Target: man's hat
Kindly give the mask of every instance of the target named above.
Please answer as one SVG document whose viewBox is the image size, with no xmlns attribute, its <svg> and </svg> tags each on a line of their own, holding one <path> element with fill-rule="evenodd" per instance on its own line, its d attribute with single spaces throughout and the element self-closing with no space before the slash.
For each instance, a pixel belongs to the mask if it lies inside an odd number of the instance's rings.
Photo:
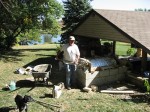
<svg viewBox="0 0 150 112">
<path fill-rule="evenodd" d="M 70 40 L 75 40 L 74 36 L 70 36 L 69 39 Z"/>
</svg>

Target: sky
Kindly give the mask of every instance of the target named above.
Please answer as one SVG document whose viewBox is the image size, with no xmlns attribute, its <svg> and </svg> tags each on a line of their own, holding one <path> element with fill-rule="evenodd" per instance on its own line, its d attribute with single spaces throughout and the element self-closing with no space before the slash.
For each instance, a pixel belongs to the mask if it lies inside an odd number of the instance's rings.
<svg viewBox="0 0 150 112">
<path fill-rule="evenodd" d="M 93 0 L 91 3 L 92 8 L 97 9 L 103 9 L 118 10 L 125 10 L 134 11 L 135 9 L 139 9 L 139 8 L 143 9 L 147 8 L 145 9 L 150 9 L 150 0 Z M 59 1 L 61 4 L 62 2 L 62 0 L 56 0 Z"/>
</svg>

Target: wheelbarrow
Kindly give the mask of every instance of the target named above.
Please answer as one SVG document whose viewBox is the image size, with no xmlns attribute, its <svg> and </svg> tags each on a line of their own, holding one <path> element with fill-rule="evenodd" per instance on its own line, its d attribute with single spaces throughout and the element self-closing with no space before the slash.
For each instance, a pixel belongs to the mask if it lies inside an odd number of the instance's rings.
<svg viewBox="0 0 150 112">
<path fill-rule="evenodd" d="M 35 83 L 42 82 L 46 83 L 48 86 L 48 80 L 51 74 L 52 65 L 50 64 L 39 64 L 41 65 L 36 65 L 33 69 L 32 75 L 34 78 Z"/>
</svg>

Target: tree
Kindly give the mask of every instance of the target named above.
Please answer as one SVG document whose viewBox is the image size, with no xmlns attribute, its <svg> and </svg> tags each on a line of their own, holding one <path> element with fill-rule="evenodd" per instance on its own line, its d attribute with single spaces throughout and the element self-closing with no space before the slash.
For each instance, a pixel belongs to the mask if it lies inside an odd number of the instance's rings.
<svg viewBox="0 0 150 112">
<path fill-rule="evenodd" d="M 42 36 L 44 37 L 44 42 L 48 43 L 52 43 L 52 35 L 46 34 Z"/>
<path fill-rule="evenodd" d="M 17 42 L 16 40 L 17 43 L 24 42 L 26 43 L 32 41 L 33 40 L 39 42 L 41 42 L 41 37 L 40 39 L 41 34 L 39 30 L 40 29 L 30 29 L 28 32 L 22 33 L 18 36 L 17 37 Z"/>
<path fill-rule="evenodd" d="M 1 10 L 0 17 L 0 48 L 3 49 L 8 49 L 12 47 L 15 43 L 16 41 L 16 37 L 22 33 L 32 32 L 31 31 L 31 29 L 39 29 L 41 33 L 42 32 L 44 31 L 51 34 L 52 35 L 56 35 L 60 33 L 61 29 L 60 24 L 59 26 L 58 20 L 61 16 L 63 13 L 63 7 L 55 0 L 0 0 L 0 12 Z"/>
<path fill-rule="evenodd" d="M 68 37 L 70 34 L 70 33 L 75 27 L 83 17 L 83 16 L 91 10 L 90 1 L 92 0 L 67 0 L 63 2 L 64 6 L 65 13 L 63 18 L 62 18 L 64 23 L 64 27 L 62 29 L 63 32 L 61 36 L 62 36 L 61 41 L 63 43 L 65 43 L 67 41 Z"/>
<path fill-rule="evenodd" d="M 139 8 L 134 10 L 137 11 L 142 11 L 147 12 L 148 11 L 149 13 L 150 9 L 146 9 L 145 7 L 145 9 Z"/>
</svg>

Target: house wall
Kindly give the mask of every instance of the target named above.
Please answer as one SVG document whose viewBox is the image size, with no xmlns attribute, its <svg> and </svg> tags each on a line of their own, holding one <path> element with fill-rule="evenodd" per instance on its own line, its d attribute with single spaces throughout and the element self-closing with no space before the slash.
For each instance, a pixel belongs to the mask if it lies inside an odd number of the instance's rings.
<svg viewBox="0 0 150 112">
<path fill-rule="evenodd" d="M 76 35 L 84 36 L 86 35 L 88 37 L 98 38 L 112 40 L 126 42 L 130 42 L 127 38 L 118 31 L 107 22 L 102 18 L 99 16 L 95 14 L 91 14 L 80 26 L 80 27 L 77 28 L 74 33 Z"/>
</svg>

